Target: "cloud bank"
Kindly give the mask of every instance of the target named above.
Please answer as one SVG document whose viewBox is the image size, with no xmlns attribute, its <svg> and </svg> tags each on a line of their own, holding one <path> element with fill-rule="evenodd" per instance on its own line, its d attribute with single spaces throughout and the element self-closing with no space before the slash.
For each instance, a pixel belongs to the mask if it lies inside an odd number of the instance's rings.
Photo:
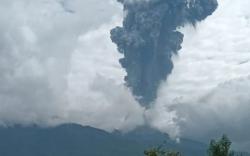
<svg viewBox="0 0 250 156">
<path fill-rule="evenodd" d="M 158 112 L 159 116 L 155 121 L 157 124 L 160 120 L 164 124 L 164 116 L 171 112 L 175 114 L 173 121 L 180 130 L 180 134 L 184 136 L 201 140 L 206 140 L 225 133 L 229 135 L 238 146 L 249 144 L 250 137 L 248 130 L 250 127 L 249 115 L 250 105 L 250 85 L 249 73 L 250 63 L 250 38 L 250 12 L 248 8 L 250 4 L 249 0 L 241 0 L 237 1 L 231 0 L 220 0 L 218 10 L 203 23 L 197 24 L 196 28 L 189 26 L 181 29 L 184 35 L 183 49 L 179 52 L 179 56 L 174 59 L 174 68 L 173 72 L 167 81 L 161 86 L 155 108 L 158 110 L 166 110 Z M 165 129 L 161 126 L 158 128 Z"/>
<path fill-rule="evenodd" d="M 122 14 L 121 8 L 115 1 L 87 0 L 74 0 L 70 1 L 66 0 L 39 0 L 35 1 L 27 0 L 20 1 L 16 0 L 1 1 L 0 30 L 0 112 L 0 122 L 2 125 L 21 124 L 37 124 L 45 126 L 69 122 L 73 122 L 85 125 L 89 125 L 107 130 L 120 129 L 130 129 L 138 125 L 143 124 L 143 113 L 144 109 L 137 104 L 127 88 L 123 86 L 122 78 L 124 75 L 124 71 L 120 69 L 117 61 L 120 57 L 116 51 L 115 47 L 111 42 L 109 38 L 109 30 L 115 25 L 119 24 Z"/>
</svg>

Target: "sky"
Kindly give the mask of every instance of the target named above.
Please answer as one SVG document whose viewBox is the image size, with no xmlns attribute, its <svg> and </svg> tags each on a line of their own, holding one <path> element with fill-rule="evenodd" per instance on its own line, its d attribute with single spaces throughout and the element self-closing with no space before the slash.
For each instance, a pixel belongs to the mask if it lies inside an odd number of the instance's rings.
<svg viewBox="0 0 250 156">
<path fill-rule="evenodd" d="M 111 131 L 115 129 L 131 129 L 138 125 L 143 124 L 143 113 L 144 109 L 139 106 L 127 88 L 123 86 L 123 79 L 125 72 L 121 69 L 117 60 L 121 57 L 112 43 L 109 38 L 110 34 L 110 29 L 117 25 L 121 24 L 122 16 L 122 9 L 120 5 L 114 1 L 86 0 L 72 0 L 68 1 L 50 0 L 8 0 L 1 1 L 0 40 L 0 66 L 1 70 L 0 83 L 0 121 L 3 125 L 22 124 L 38 124 L 44 126 L 73 122 L 85 125 L 89 125 Z"/>
<path fill-rule="evenodd" d="M 118 59 L 122 57 L 118 52 L 115 45 L 110 40 L 110 29 L 122 23 L 123 14 L 121 5 L 114 0 L 21 0 L 0 0 L 0 7 L 0 124 L 7 126 L 15 124 L 50 126 L 72 122 L 84 125 L 88 125 L 110 131 L 117 129 L 127 131 L 146 123 L 160 130 L 169 134 L 173 137 L 185 137 L 203 140 L 226 133 L 233 139 L 235 148 L 246 150 L 250 143 L 250 135 L 247 131 L 250 127 L 250 74 L 249 70 L 250 66 L 250 21 L 249 0 L 219 0 L 219 7 L 214 14 L 194 27 L 189 25 L 179 29 L 185 35 L 180 54 L 174 57 L 174 69 L 168 80 L 162 83 L 158 93 L 158 97 L 154 105 L 147 110 L 138 104 L 129 89 L 125 87 L 123 78 L 126 74 L 119 64 Z"/>
</svg>

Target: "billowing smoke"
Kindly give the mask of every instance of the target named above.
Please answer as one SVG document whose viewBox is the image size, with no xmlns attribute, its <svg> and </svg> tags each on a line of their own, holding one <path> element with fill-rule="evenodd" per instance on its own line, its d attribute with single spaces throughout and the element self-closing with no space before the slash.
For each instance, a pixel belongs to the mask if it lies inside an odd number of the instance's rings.
<svg viewBox="0 0 250 156">
<path fill-rule="evenodd" d="M 117 52 L 116 47 L 110 40 L 110 29 L 122 23 L 122 6 L 115 0 L 35 0 L 0 0 L 0 125 L 23 124 L 35 124 L 47 126 L 72 122 L 104 129 L 110 131 L 115 129 L 130 130 L 146 123 L 167 133 L 173 137 L 180 136 L 197 140 L 205 141 L 223 133 L 228 134 L 238 148 L 249 151 L 250 139 L 249 131 L 250 125 L 249 119 L 250 101 L 250 60 L 250 17 L 250 0 L 218 0 L 219 6 L 215 13 L 203 22 L 197 23 L 195 28 L 191 25 L 196 23 L 190 18 L 182 16 L 180 25 L 192 23 L 178 30 L 185 35 L 178 57 L 173 54 L 177 51 L 165 50 L 163 54 L 173 55 L 172 59 L 175 68 L 168 77 L 168 81 L 161 84 L 153 107 L 147 110 L 139 105 L 130 92 L 124 85 L 123 78 L 126 74 L 122 69 L 117 60 L 125 55 L 125 60 L 129 60 L 129 76 L 139 81 L 138 75 L 132 75 L 131 70 L 138 74 L 139 69 L 144 69 L 147 74 L 154 74 L 154 83 L 159 85 L 157 73 L 161 73 L 165 66 L 160 65 L 159 59 L 160 55 L 159 51 L 149 51 L 154 47 L 146 47 L 143 53 L 140 47 L 137 52 L 132 46 L 140 42 L 134 38 L 138 37 L 148 42 L 152 37 L 147 40 L 154 32 L 162 34 L 158 39 L 162 45 L 166 40 L 164 49 L 171 48 L 170 43 L 175 39 L 169 34 L 174 34 L 176 28 L 157 30 L 135 36 L 147 27 L 146 22 L 150 20 L 155 23 L 148 22 L 149 26 L 157 28 L 156 22 L 163 24 L 160 18 L 151 19 L 149 15 L 160 16 L 160 8 L 172 4 L 174 0 L 166 0 L 157 2 L 146 0 L 137 0 L 123 1 L 126 15 L 123 28 L 116 29 L 124 31 L 123 36 L 116 36 L 121 41 L 132 41 L 123 45 L 125 50 L 123 54 Z M 191 15 L 191 9 L 201 11 L 205 9 L 207 13 L 198 17 L 205 17 L 215 2 L 207 1 L 208 0 L 187 3 L 190 9 L 183 9 Z M 146 61 L 146 55 L 140 58 L 136 56 L 152 52 L 151 62 L 147 67 L 139 66 L 142 61 Z M 181 4 L 180 0 L 175 0 L 174 4 Z M 138 29 L 139 21 L 144 23 Z M 175 15 L 168 19 L 173 22 Z M 130 21 L 130 29 L 125 25 Z M 172 60 L 164 58 L 164 63 Z M 165 41 L 159 40 L 166 35 Z M 157 71 L 149 71 L 154 67 Z M 149 75 L 145 80 L 153 77 Z M 197 21 L 202 19 L 193 18 Z M 154 44 L 144 43 L 151 46 Z M 137 23 L 132 23 L 136 19 Z M 156 68 L 158 64 L 161 68 Z"/>
<path fill-rule="evenodd" d="M 185 35 L 181 50 L 178 57 L 173 57 L 173 61 L 175 67 L 169 77 L 167 82 L 162 84 L 158 93 L 157 99 L 155 104 L 156 110 L 154 122 L 162 131 L 168 128 L 163 126 L 169 123 L 168 117 L 171 112 L 172 117 L 179 127 L 181 136 L 198 140 L 202 140 L 205 142 L 210 139 L 225 133 L 232 139 L 235 147 L 249 151 L 250 141 L 250 136 L 249 131 L 250 127 L 249 114 L 250 106 L 250 52 L 250 12 L 249 8 L 250 4 L 250 0 L 219 0 L 219 6 L 213 15 L 207 18 L 204 22 L 198 23 L 195 29 L 191 26 L 184 27 L 180 31 Z"/>
<path fill-rule="evenodd" d="M 147 106 L 156 98 L 158 88 L 161 82 L 166 79 L 168 75 L 172 72 L 173 67 L 172 56 L 178 52 L 181 48 L 181 45 L 183 41 L 183 34 L 176 29 L 189 23 L 194 25 L 199 21 L 203 20 L 214 12 L 218 5 L 216 0 L 133 0 L 117 0 L 124 5 L 124 9 L 125 15 L 122 27 L 116 27 L 111 32 L 111 38 L 113 42 L 117 44 L 119 52 L 124 53 L 124 58 L 120 59 L 120 64 L 126 69 L 127 75 L 125 79 L 127 86 L 131 88 L 133 93 L 142 105 Z"/>
</svg>

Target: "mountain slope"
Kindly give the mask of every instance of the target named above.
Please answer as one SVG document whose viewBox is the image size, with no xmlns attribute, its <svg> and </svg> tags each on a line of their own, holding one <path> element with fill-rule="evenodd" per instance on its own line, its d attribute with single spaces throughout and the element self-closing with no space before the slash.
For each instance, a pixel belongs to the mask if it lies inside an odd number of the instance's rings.
<svg viewBox="0 0 250 156">
<path fill-rule="evenodd" d="M 177 149 L 183 152 L 185 156 L 198 155 L 203 155 L 206 150 L 206 145 L 193 141 L 184 139 L 179 145 L 169 139 L 168 136 L 155 130 L 149 128 L 143 127 L 129 133 L 125 134 L 118 132 L 110 133 L 97 129 L 89 127 L 84 127 L 74 124 L 67 124 L 52 128 L 42 128 L 35 126 L 28 127 L 16 126 L 8 128 L 0 128 L 0 155 L 3 156 L 142 156 L 144 150 L 155 145 L 159 145 L 165 141 L 166 147 L 173 149 Z"/>
</svg>

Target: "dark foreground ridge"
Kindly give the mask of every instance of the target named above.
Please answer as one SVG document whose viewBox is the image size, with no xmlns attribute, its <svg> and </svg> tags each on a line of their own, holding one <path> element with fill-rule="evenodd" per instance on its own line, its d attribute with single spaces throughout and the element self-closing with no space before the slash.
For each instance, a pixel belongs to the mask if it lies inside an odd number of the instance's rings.
<svg viewBox="0 0 250 156">
<path fill-rule="evenodd" d="M 176 29 L 188 23 L 195 25 L 195 23 L 201 21 L 214 12 L 218 5 L 217 0 L 117 0 L 124 5 L 124 11 L 126 15 L 123 22 L 123 26 L 114 28 L 111 32 L 111 38 L 113 42 L 117 44 L 118 49 L 124 56 L 124 58 L 120 59 L 120 64 L 126 69 L 127 75 L 125 79 L 127 86 L 131 88 L 133 93 L 142 105 L 147 106 L 156 99 L 157 90 L 161 82 L 166 79 L 168 75 L 172 72 L 173 67 L 173 63 L 171 59 L 172 55 L 177 53 L 181 48 L 181 45 L 183 41 L 183 34 Z"/>
<path fill-rule="evenodd" d="M 110 133 L 90 127 L 84 127 L 74 124 L 67 124 L 52 128 L 40 128 L 36 126 L 29 127 L 15 126 L 11 128 L 0 128 L 0 156 L 143 156 L 143 151 L 147 149 L 162 143 L 162 142 L 167 140 L 166 147 L 170 149 L 175 149 L 182 152 L 187 156 L 202 155 L 206 152 L 207 145 L 197 142 L 185 139 L 183 139 L 182 143 L 178 144 L 170 140 L 167 135 L 152 129 L 143 127 L 127 134 L 122 134 L 119 132 Z"/>
<path fill-rule="evenodd" d="M 67 124 L 51 128 L 42 128 L 35 126 L 26 127 L 18 126 L 7 128 L 0 127 L 0 156 L 144 156 L 144 150 L 156 147 L 164 142 L 166 143 L 162 148 L 179 151 L 185 156 L 204 156 L 207 152 L 208 145 L 195 141 L 187 139 L 181 139 L 181 143 L 177 143 L 169 138 L 168 135 L 147 127 L 140 127 L 133 131 L 126 134 L 123 134 L 118 131 L 111 133 L 106 132 L 102 130 L 90 127 L 85 127 L 75 124 Z M 247 152 L 240 156 L 250 156 Z"/>
</svg>

